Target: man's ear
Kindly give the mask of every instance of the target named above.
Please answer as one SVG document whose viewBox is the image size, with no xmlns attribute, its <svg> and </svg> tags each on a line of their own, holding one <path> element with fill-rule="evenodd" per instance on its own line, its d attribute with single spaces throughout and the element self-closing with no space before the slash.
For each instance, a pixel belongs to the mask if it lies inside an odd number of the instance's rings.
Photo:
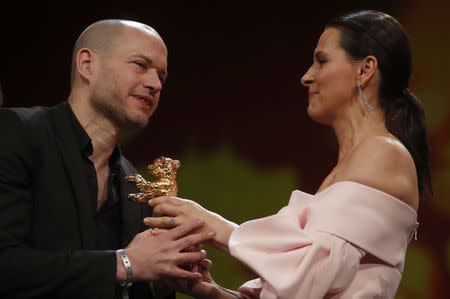
<svg viewBox="0 0 450 299">
<path fill-rule="evenodd" d="M 76 62 L 77 70 L 82 80 L 90 81 L 92 77 L 93 73 L 93 64 L 95 57 L 95 53 L 91 50 L 87 48 L 83 48 L 78 51 Z"/>
<path fill-rule="evenodd" d="M 378 68 L 378 61 L 376 57 L 371 55 L 369 56 L 368 56 L 360 62 L 360 64 L 358 68 L 358 80 L 361 84 L 361 86 L 365 86 L 373 79 Z"/>
</svg>

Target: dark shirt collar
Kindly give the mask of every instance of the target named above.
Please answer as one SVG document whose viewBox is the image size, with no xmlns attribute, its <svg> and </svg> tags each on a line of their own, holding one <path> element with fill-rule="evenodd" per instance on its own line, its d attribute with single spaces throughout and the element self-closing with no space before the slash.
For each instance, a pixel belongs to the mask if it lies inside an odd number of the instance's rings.
<svg viewBox="0 0 450 299">
<path fill-rule="evenodd" d="M 80 123 L 69 104 L 66 101 L 66 105 L 64 107 L 69 115 L 69 118 L 71 121 L 73 129 L 73 133 L 77 142 L 76 142 L 79 147 L 80 151 L 87 157 L 89 157 L 93 152 L 92 140 L 91 139 Z"/>
<path fill-rule="evenodd" d="M 72 125 L 75 137 L 80 150 L 86 158 L 92 155 L 93 151 L 92 141 L 87 133 L 80 123 L 78 119 L 68 103 L 67 101 L 64 107 L 67 111 L 71 120 Z M 110 169 L 116 169 L 116 167 L 119 162 L 121 156 L 121 152 L 119 147 L 120 146 L 116 145 L 109 159 Z"/>
<path fill-rule="evenodd" d="M 116 170 L 118 165 L 120 161 L 120 157 L 122 156 L 120 149 L 118 145 L 116 145 L 114 150 L 111 155 L 109 159 L 110 169 L 114 170 L 114 171 Z"/>
</svg>

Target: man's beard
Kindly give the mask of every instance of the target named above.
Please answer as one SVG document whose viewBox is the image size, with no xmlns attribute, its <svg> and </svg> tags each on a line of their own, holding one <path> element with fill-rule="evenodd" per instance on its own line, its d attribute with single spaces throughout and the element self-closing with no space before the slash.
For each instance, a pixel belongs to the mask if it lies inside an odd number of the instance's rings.
<svg viewBox="0 0 450 299">
<path fill-rule="evenodd" d="M 96 93 L 92 96 L 91 101 L 93 107 L 96 112 L 103 116 L 107 119 L 113 122 L 117 127 L 122 129 L 131 128 L 145 128 L 149 121 L 147 117 L 132 117 L 127 109 L 126 104 L 122 103 L 121 98 L 118 92 L 114 91 L 112 88 L 110 92 L 105 92 L 104 88 L 100 93 Z"/>
</svg>

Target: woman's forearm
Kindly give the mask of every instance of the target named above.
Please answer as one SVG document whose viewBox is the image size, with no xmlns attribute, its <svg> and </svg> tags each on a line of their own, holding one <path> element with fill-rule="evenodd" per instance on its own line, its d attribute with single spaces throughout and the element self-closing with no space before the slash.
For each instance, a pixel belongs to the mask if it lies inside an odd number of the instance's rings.
<svg viewBox="0 0 450 299">
<path fill-rule="evenodd" d="M 220 294 L 218 298 L 216 299 L 249 299 L 251 298 L 237 291 L 233 291 L 219 286 L 220 290 Z"/>
<path fill-rule="evenodd" d="M 238 226 L 237 224 L 228 220 L 224 218 L 218 214 L 213 212 L 210 212 L 213 218 L 209 224 L 211 225 L 216 235 L 211 244 L 215 248 L 225 252 L 229 254 L 229 249 L 228 244 L 230 237 L 232 233 Z"/>
</svg>

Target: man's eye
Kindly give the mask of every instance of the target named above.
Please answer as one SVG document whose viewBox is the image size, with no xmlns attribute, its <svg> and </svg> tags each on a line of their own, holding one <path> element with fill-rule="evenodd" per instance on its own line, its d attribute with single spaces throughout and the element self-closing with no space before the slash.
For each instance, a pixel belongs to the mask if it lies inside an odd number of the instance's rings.
<svg viewBox="0 0 450 299">
<path fill-rule="evenodd" d="M 327 60 L 318 60 L 316 61 L 320 64 L 318 65 L 322 65 L 327 62 L 325 61 Z"/>
<path fill-rule="evenodd" d="M 148 69 L 147 68 L 146 64 L 138 61 L 133 62 L 140 67 L 144 69 Z"/>
</svg>

